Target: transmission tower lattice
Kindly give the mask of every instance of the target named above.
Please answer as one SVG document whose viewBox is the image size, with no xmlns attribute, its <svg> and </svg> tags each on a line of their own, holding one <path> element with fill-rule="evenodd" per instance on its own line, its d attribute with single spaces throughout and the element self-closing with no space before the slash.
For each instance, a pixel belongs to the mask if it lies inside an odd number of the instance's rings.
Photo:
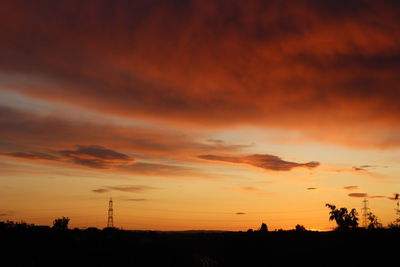
<svg viewBox="0 0 400 267">
<path fill-rule="evenodd" d="M 362 201 L 363 205 L 362 209 L 363 223 L 363 227 L 367 228 L 368 224 L 368 218 L 369 212 L 368 201 L 369 200 L 365 199 Z"/>
<path fill-rule="evenodd" d="M 400 211 L 399 202 L 400 195 L 399 193 L 395 193 L 394 201 L 395 200 L 397 200 L 397 208 L 395 209 L 397 217 L 398 215 L 399 217 L 399 218 L 396 219 L 397 223 L 398 222 L 400 221 Z"/>
<path fill-rule="evenodd" d="M 110 228 L 110 227 L 112 228 L 114 227 L 113 222 L 113 203 L 112 198 L 110 198 L 109 203 L 108 216 L 107 227 Z"/>
</svg>

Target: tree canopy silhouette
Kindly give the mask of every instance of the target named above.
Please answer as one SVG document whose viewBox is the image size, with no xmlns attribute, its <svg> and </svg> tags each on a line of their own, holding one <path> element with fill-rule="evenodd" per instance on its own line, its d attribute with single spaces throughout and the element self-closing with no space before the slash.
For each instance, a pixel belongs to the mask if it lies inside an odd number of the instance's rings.
<svg viewBox="0 0 400 267">
<path fill-rule="evenodd" d="M 261 232 L 268 232 L 268 228 L 266 224 L 264 223 L 263 222 L 259 230 Z"/>
<path fill-rule="evenodd" d="M 369 223 L 367 228 L 369 229 L 373 229 L 382 228 L 382 224 L 379 222 L 378 217 L 371 212 L 370 211 L 367 215 L 367 220 L 368 218 Z"/>
<path fill-rule="evenodd" d="M 58 230 L 67 230 L 68 228 L 68 224 L 70 220 L 68 217 L 63 217 L 65 216 L 58 218 L 56 218 L 53 222 L 53 229 Z"/>
<path fill-rule="evenodd" d="M 359 220 L 357 211 L 353 208 L 349 213 L 348 209 L 343 207 L 339 209 L 334 205 L 326 203 L 326 207 L 327 207 L 331 210 L 329 213 L 330 215 L 329 220 L 331 221 L 336 220 L 334 221 L 338 224 L 337 230 L 344 230 L 353 229 L 358 227 L 358 220 Z"/>
<path fill-rule="evenodd" d="M 295 227 L 295 231 L 298 232 L 302 232 L 307 231 L 305 227 L 303 225 L 297 224 Z"/>
</svg>

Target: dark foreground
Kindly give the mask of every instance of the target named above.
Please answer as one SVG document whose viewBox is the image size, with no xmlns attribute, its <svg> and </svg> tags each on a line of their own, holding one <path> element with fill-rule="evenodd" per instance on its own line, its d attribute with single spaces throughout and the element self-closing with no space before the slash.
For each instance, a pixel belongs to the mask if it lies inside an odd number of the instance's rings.
<svg viewBox="0 0 400 267">
<path fill-rule="evenodd" d="M 177 233 L 121 231 L 112 229 L 100 230 L 95 229 L 58 231 L 48 228 L 33 227 L 22 229 L 0 229 L 1 251 L 1 266 L 386 266 L 398 266 L 400 259 L 400 231 L 390 230 L 339 232 L 276 232 L 262 233 L 258 232 L 248 233 L 236 232 L 214 233 Z"/>
</svg>

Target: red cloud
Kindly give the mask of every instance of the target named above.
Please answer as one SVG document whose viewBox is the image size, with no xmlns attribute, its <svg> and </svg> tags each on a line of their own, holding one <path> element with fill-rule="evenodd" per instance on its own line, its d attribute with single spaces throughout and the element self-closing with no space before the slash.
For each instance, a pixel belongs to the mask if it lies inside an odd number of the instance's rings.
<svg viewBox="0 0 400 267">
<path fill-rule="evenodd" d="M 134 1 L 120 2 L 98 1 L 95 6 L 84 2 L 56 1 L 49 9 L 47 1 L 38 0 L 31 3 L 16 1 L 10 1 L 1 5 L 0 75 L 7 76 L 6 87 L 39 98 L 82 106 L 108 113 L 203 127 L 237 124 L 253 124 L 302 132 L 306 138 L 355 146 L 372 146 L 387 147 L 400 145 L 398 130 L 400 111 L 398 107 L 400 77 L 398 71 L 400 64 L 399 32 L 392 26 L 400 24 L 399 7 L 394 1 L 348 1 L 344 4 L 306 0 L 292 2 L 274 1 L 221 1 L 193 0 L 178 4 L 174 1 Z"/>
</svg>

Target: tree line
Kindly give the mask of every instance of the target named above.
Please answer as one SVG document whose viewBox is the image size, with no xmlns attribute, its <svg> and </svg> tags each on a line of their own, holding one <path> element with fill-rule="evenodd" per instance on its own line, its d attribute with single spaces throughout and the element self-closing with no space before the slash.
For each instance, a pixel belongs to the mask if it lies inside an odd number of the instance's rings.
<svg viewBox="0 0 400 267">
<path fill-rule="evenodd" d="M 329 221 L 335 221 L 338 226 L 334 230 L 341 231 L 346 231 L 355 229 L 359 227 L 359 216 L 358 212 L 354 208 L 349 211 L 346 207 L 337 208 L 336 206 L 332 204 L 326 203 L 325 206 L 330 209 L 329 214 Z M 370 211 L 366 216 L 367 220 L 367 224 L 366 228 L 370 230 L 379 229 L 383 228 L 383 226 L 379 221 L 378 217 Z M 68 230 L 68 225 L 71 220 L 67 217 L 62 216 L 54 220 L 52 228 L 57 231 L 63 231 Z M 34 225 L 25 223 L 26 222 L 15 223 L 12 221 L 0 222 L 0 228 L 27 228 L 34 227 Z M 394 229 L 400 229 L 400 210 L 398 209 L 396 210 L 398 217 L 396 220 L 388 225 L 388 228 Z M 263 233 L 268 232 L 268 228 L 267 224 L 263 222 L 258 230 L 249 229 L 247 232 L 259 232 Z M 297 224 L 294 229 L 289 231 L 303 232 L 308 230 L 302 225 Z M 278 232 L 285 231 L 279 228 Z M 96 228 L 90 227 L 91 230 Z"/>
</svg>

